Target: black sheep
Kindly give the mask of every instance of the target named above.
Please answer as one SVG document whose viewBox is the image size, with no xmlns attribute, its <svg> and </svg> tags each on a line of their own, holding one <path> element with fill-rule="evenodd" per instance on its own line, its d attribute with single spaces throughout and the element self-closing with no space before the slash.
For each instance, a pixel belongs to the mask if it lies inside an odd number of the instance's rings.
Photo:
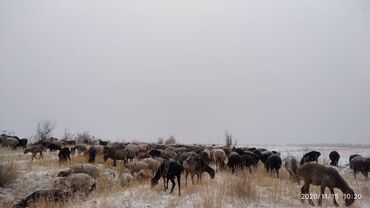
<svg viewBox="0 0 370 208">
<path fill-rule="evenodd" d="M 181 182 L 181 177 L 182 167 L 178 161 L 169 161 L 165 160 L 160 166 L 157 171 L 153 178 L 151 180 L 151 185 L 152 189 L 155 185 L 157 185 L 160 178 L 163 177 L 165 191 L 167 190 L 168 186 L 168 182 L 170 179 L 172 183 L 172 187 L 170 193 L 172 193 L 174 189 L 175 185 L 175 177 L 177 178 L 178 188 L 178 194 L 180 197 L 181 193 L 181 185 L 180 180 Z"/>
<path fill-rule="evenodd" d="M 227 164 L 230 169 L 231 167 L 232 173 L 234 173 L 235 169 L 241 169 L 241 164 L 242 166 L 241 160 L 241 156 L 236 152 L 231 152 L 229 157 L 228 160 L 228 164 Z"/>
<path fill-rule="evenodd" d="M 272 156 L 272 152 L 268 151 L 263 151 L 262 153 L 261 151 L 259 157 L 262 162 L 265 163 L 267 159 L 271 154 Z"/>
<path fill-rule="evenodd" d="M 59 165 L 61 165 L 61 162 L 66 161 L 71 161 L 70 154 L 71 153 L 69 148 L 67 147 L 65 147 L 61 149 L 58 154 L 59 160 Z"/>
<path fill-rule="evenodd" d="M 50 152 L 52 152 L 58 150 L 62 150 L 62 147 L 60 145 L 52 143 L 48 143 L 46 147 L 46 148 L 50 150 Z"/>
<path fill-rule="evenodd" d="M 350 162 L 350 167 L 353 169 L 354 173 L 354 178 L 356 178 L 356 176 L 357 172 L 361 172 L 366 178 L 367 180 L 368 176 L 368 172 L 370 171 L 370 158 L 368 158 L 360 156 L 355 156 L 357 157 L 352 158 Z"/>
<path fill-rule="evenodd" d="M 251 166 L 254 165 L 258 164 L 258 159 L 257 159 L 251 155 L 249 154 L 243 154 L 239 157 L 241 157 L 241 167 L 244 168 L 244 167 L 248 168 L 250 173 L 252 173 Z"/>
<path fill-rule="evenodd" d="M 277 154 L 271 154 L 267 159 L 265 163 L 265 167 L 268 172 L 271 171 L 272 174 L 274 170 L 276 172 L 278 179 L 279 177 L 279 171 L 281 167 L 282 163 L 282 161 L 279 155 Z"/>
<path fill-rule="evenodd" d="M 199 154 L 200 158 L 208 165 L 210 162 L 210 158 L 208 153 L 203 151 L 202 150 Z"/>
<path fill-rule="evenodd" d="M 25 137 L 24 139 L 18 139 L 18 142 L 17 147 L 20 146 L 24 148 L 22 149 L 26 149 L 28 141 Z"/>
<path fill-rule="evenodd" d="M 161 152 L 160 150 L 156 149 L 155 150 L 151 150 L 149 153 L 149 155 L 153 157 L 153 158 L 158 157 L 160 156 Z"/>
<path fill-rule="evenodd" d="M 317 164 L 318 160 L 318 159 L 321 154 L 320 152 L 315 151 L 311 151 L 307 153 L 306 153 L 301 160 L 300 165 L 304 165 L 303 164 L 308 162 L 315 161 Z"/>
<path fill-rule="evenodd" d="M 331 153 L 330 151 L 329 157 L 331 161 L 330 164 L 332 166 L 337 166 L 338 168 L 338 162 L 340 158 L 340 156 L 338 152 L 336 151 L 332 151 Z"/>
<path fill-rule="evenodd" d="M 96 156 L 97 152 L 96 148 L 94 147 L 90 147 L 88 150 L 89 159 L 88 160 L 89 163 L 94 163 L 95 161 Z"/>
<path fill-rule="evenodd" d="M 100 140 L 98 140 L 100 145 L 107 145 L 108 143 L 108 141 L 104 141 L 99 139 Z"/>
</svg>

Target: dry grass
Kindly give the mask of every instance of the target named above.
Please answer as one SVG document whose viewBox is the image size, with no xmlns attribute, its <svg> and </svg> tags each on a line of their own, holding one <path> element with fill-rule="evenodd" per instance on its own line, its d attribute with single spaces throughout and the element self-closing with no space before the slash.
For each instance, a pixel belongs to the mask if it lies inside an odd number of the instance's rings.
<svg viewBox="0 0 370 208">
<path fill-rule="evenodd" d="M 254 169 L 252 174 L 247 170 L 233 174 L 229 171 L 221 171 L 217 173 L 215 179 L 211 180 L 208 174 L 204 173 L 201 183 L 193 185 L 188 178 L 188 186 L 185 186 L 184 174 L 182 177 L 182 186 L 181 188 L 182 196 L 177 196 L 177 183 L 173 194 L 163 191 L 162 179 L 156 188 L 150 189 L 150 180 L 137 181 L 133 181 L 129 187 L 122 187 L 118 180 L 114 185 L 109 185 L 109 180 L 105 174 L 101 174 L 97 181 L 97 188 L 86 198 L 74 198 L 64 204 L 51 202 L 46 200 L 41 200 L 37 202 L 31 207 L 138 207 L 144 207 L 147 203 L 153 207 L 267 207 L 275 206 L 278 207 L 307 207 L 307 201 L 303 206 L 300 201 L 300 189 L 303 184 L 299 185 L 291 181 L 287 172 L 282 166 L 279 179 L 266 172 L 261 164 L 258 168 Z M 87 157 L 82 155 L 78 156 L 73 156 L 70 164 L 64 164 L 59 167 L 57 154 L 48 152 L 44 154 L 44 159 L 31 161 L 31 155 L 24 155 L 21 150 L 13 151 L 1 151 L 0 160 L 13 161 L 13 164 L 17 164 L 22 172 L 43 171 L 54 174 L 57 171 L 68 168 L 71 165 L 87 162 Z M 350 172 L 344 171 L 343 176 L 356 193 L 362 193 L 363 199 L 356 201 L 352 207 L 361 207 L 361 205 L 368 205 L 370 193 L 369 182 L 359 176 L 357 180 L 353 180 L 353 176 Z M 119 176 L 126 169 L 117 161 L 117 167 L 112 167 L 112 160 L 104 162 L 102 157 L 97 157 L 96 161 L 103 170 L 111 169 L 117 171 Z M 323 207 L 332 207 L 333 204 L 331 199 L 323 199 Z M 319 193 L 319 187 L 311 186 L 310 191 L 313 193 Z M 340 196 L 338 201 L 342 206 L 343 202 Z M 10 202 L 3 207 L 12 207 Z M 341 195 L 341 191 L 337 190 L 335 192 Z M 14 163 L 16 159 L 20 163 Z M 324 159 L 324 163 L 328 162 Z M 314 200 L 316 204 L 318 200 Z"/>
<path fill-rule="evenodd" d="M 11 185 L 16 179 L 18 175 L 19 166 L 14 162 L 12 161 L 1 161 L 0 166 L 0 187 L 5 187 Z"/>
</svg>

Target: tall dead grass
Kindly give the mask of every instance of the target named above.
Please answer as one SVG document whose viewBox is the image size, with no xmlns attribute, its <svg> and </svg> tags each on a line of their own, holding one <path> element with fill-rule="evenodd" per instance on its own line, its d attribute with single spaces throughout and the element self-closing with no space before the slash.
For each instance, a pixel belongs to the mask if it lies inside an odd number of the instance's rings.
<svg viewBox="0 0 370 208">
<path fill-rule="evenodd" d="M 11 185 L 16 179 L 18 175 L 19 166 L 14 162 L 12 161 L 1 161 L 0 164 L 0 187 L 5 187 Z"/>
</svg>

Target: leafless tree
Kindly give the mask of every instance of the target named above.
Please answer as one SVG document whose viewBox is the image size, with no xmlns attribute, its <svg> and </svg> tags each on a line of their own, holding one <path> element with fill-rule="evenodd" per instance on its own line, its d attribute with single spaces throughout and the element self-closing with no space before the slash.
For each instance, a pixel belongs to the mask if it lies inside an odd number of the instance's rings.
<svg viewBox="0 0 370 208">
<path fill-rule="evenodd" d="M 232 147 L 233 137 L 232 139 L 232 134 L 227 131 L 226 129 L 225 132 L 225 140 L 226 146 L 230 147 L 231 145 Z"/>
<path fill-rule="evenodd" d="M 74 136 L 71 132 L 70 133 L 66 127 L 64 133 L 64 134 L 62 139 L 65 140 L 69 140 L 73 138 Z"/>
<path fill-rule="evenodd" d="M 56 123 L 55 121 L 49 120 L 42 120 L 37 123 L 36 132 L 37 136 L 39 140 L 45 140 L 49 138 L 52 134 L 53 130 L 55 129 Z"/>
<path fill-rule="evenodd" d="M 160 137 L 159 139 L 158 137 L 157 144 L 163 145 L 161 144 L 164 144 L 164 139 Z"/>
<path fill-rule="evenodd" d="M 165 144 L 168 145 L 172 144 L 176 144 L 176 140 L 173 134 L 172 136 L 170 136 L 167 140 L 166 138 Z"/>
<path fill-rule="evenodd" d="M 79 143 L 89 143 L 92 139 L 92 138 L 89 132 L 87 131 L 85 131 L 81 133 L 77 133 L 76 138 L 76 142 Z"/>
</svg>

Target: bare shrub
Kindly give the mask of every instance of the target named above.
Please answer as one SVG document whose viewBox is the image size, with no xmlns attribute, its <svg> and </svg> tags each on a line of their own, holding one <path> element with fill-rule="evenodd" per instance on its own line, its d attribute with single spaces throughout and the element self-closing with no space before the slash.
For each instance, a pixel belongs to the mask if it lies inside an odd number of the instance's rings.
<svg viewBox="0 0 370 208">
<path fill-rule="evenodd" d="M 79 143 L 88 143 L 92 140 L 92 136 L 90 135 L 88 131 L 85 131 L 81 133 L 77 133 L 76 138 L 76 142 Z"/>
<path fill-rule="evenodd" d="M 51 137 L 52 133 L 55 128 L 56 124 L 56 122 L 51 120 L 42 120 L 37 123 L 36 132 L 38 139 L 42 141 L 43 140 L 45 140 Z"/>
<path fill-rule="evenodd" d="M 230 133 L 226 130 L 225 131 L 225 140 L 226 146 L 230 147 L 232 145 L 233 141 L 232 134 Z"/>
<path fill-rule="evenodd" d="M 176 140 L 173 134 L 172 136 L 171 136 L 167 139 L 165 141 L 166 146 L 167 145 L 176 144 Z"/>
<path fill-rule="evenodd" d="M 71 132 L 70 133 L 66 127 L 64 133 L 64 134 L 62 139 L 67 140 L 71 140 L 74 136 Z"/>
<path fill-rule="evenodd" d="M 164 145 L 164 139 L 162 138 L 158 138 L 157 143 L 158 144 L 162 145 L 163 143 Z"/>
<path fill-rule="evenodd" d="M 13 162 L 5 161 L 4 161 L 0 163 L 0 187 L 5 187 L 11 185 L 16 179 L 18 175 L 18 172 L 19 168 L 17 164 Z"/>
</svg>

